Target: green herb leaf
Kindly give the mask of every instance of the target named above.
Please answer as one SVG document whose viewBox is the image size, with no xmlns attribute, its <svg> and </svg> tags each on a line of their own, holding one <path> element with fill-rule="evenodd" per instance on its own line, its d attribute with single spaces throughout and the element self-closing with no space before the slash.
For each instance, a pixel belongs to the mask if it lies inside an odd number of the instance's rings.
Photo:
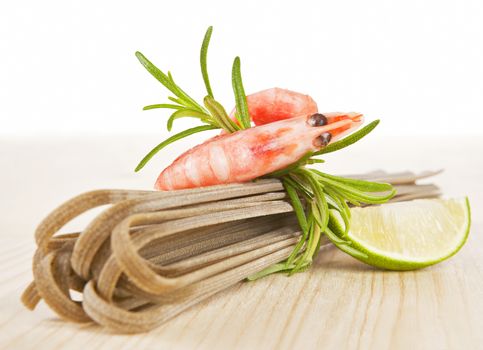
<svg viewBox="0 0 483 350">
<path fill-rule="evenodd" d="M 236 105 L 236 112 L 237 118 L 239 122 L 243 129 L 250 128 L 250 118 L 248 110 L 248 106 L 246 97 L 242 81 L 241 75 L 240 62 L 240 58 L 236 57 L 233 63 L 232 74 L 232 80 L 233 90 L 235 95 Z"/>
<path fill-rule="evenodd" d="M 154 77 L 163 85 L 174 94 L 178 97 L 177 102 L 181 104 L 186 104 L 202 112 L 203 108 L 197 103 L 180 88 L 174 82 L 171 76 L 164 73 L 147 59 L 143 54 L 138 51 L 135 54 L 138 59 L 150 74 Z"/>
<path fill-rule="evenodd" d="M 283 184 L 288 195 L 290 199 L 301 228 L 304 232 L 308 230 L 307 220 L 305 214 L 303 206 L 294 187 L 287 182 L 288 181 L 283 181 Z"/>
<path fill-rule="evenodd" d="M 330 210 L 329 211 L 329 222 L 328 226 L 330 230 L 343 240 L 344 240 L 348 232 L 349 227 L 342 217 L 342 211 L 334 210 L 336 209 L 332 209 Z M 339 217 L 343 219 L 342 223 L 340 222 Z"/>
<path fill-rule="evenodd" d="M 269 275 L 272 274 L 287 271 L 287 267 L 285 263 L 278 263 L 273 265 L 272 265 L 254 274 L 247 277 L 248 282 L 249 281 L 254 281 Z"/>
<path fill-rule="evenodd" d="M 292 186 L 291 180 L 285 179 L 282 182 L 290 199 L 300 227 L 301 227 L 302 233 L 301 238 L 295 247 L 288 259 L 287 258 L 286 266 L 290 266 L 295 259 L 298 253 L 303 246 L 307 237 L 309 234 L 309 227 L 311 224 L 311 222 L 309 223 L 306 217 L 304 209 L 296 190 L 296 187 Z"/>
<path fill-rule="evenodd" d="M 162 108 L 167 109 L 174 109 L 178 110 L 183 108 L 183 106 L 172 104 L 154 104 L 152 105 L 148 105 L 144 107 L 143 106 L 143 110 L 149 110 Z"/>
<path fill-rule="evenodd" d="M 331 185 L 339 190 L 340 192 L 344 194 L 346 198 L 351 198 L 357 201 L 361 201 L 366 203 L 377 204 L 383 203 L 394 196 L 396 191 L 394 188 L 389 193 L 385 194 L 375 195 L 371 195 L 365 192 L 358 189 L 337 181 L 331 179 L 325 178 L 326 179 L 319 178 L 319 181 Z"/>
<path fill-rule="evenodd" d="M 134 170 L 137 172 L 142 169 L 151 158 L 157 153 L 165 147 L 174 142 L 191 135 L 197 133 L 204 131 L 216 129 L 219 128 L 211 125 L 204 125 L 191 128 L 183 131 L 170 137 L 159 144 L 148 153 L 141 161 Z"/>
<path fill-rule="evenodd" d="M 229 117 L 222 105 L 215 100 L 210 96 L 205 96 L 204 101 L 205 107 L 209 110 L 210 114 L 220 127 L 229 132 L 232 133 L 240 129 L 238 125 Z"/>
<path fill-rule="evenodd" d="M 309 184 L 307 184 L 305 179 L 294 172 L 292 172 L 287 175 L 289 176 L 284 176 L 284 180 L 287 181 L 292 181 L 292 186 L 297 189 L 297 191 L 301 193 L 305 198 L 308 201 L 312 200 L 314 196 L 313 192 L 310 188 Z"/>
<path fill-rule="evenodd" d="M 181 109 L 176 111 L 172 114 L 168 120 L 167 125 L 168 132 L 169 131 L 171 131 L 173 124 L 175 120 L 180 118 L 187 117 L 195 118 L 199 119 L 203 121 L 210 117 L 210 116 L 203 113 L 201 113 L 195 110 L 188 109 L 184 108 L 186 109 Z"/>
<path fill-rule="evenodd" d="M 176 103 L 177 103 L 182 106 L 186 107 L 184 101 L 183 101 L 180 99 L 170 96 L 169 95 L 168 99 Z"/>
<path fill-rule="evenodd" d="M 368 258 L 367 254 L 364 253 L 346 244 L 336 244 L 337 247 L 346 253 L 356 258 L 361 259 L 363 260 Z"/>
<path fill-rule="evenodd" d="M 338 237 L 331 229 L 327 227 L 325 231 L 326 236 L 330 239 L 329 240 L 337 246 L 341 245 L 346 243 L 346 241 Z"/>
<path fill-rule="evenodd" d="M 306 164 L 314 154 L 313 152 L 308 152 L 298 160 L 295 162 L 280 170 L 267 174 L 266 176 L 271 177 L 279 177 L 283 176 L 300 167 Z M 323 160 L 319 160 L 320 162 L 324 162 Z"/>
<path fill-rule="evenodd" d="M 320 246 L 320 242 L 321 234 L 322 231 L 320 226 L 315 226 L 313 232 L 313 239 L 311 243 L 308 247 L 306 251 L 307 256 L 307 260 L 311 262 L 318 246 Z"/>
<path fill-rule="evenodd" d="M 342 196 L 339 196 L 339 193 L 334 190 L 329 186 L 325 186 L 324 188 L 329 198 L 330 198 L 338 203 L 338 208 L 336 208 L 337 212 L 340 214 L 344 224 L 344 229 L 343 236 L 345 236 L 348 232 L 350 228 L 350 221 L 351 213 L 349 208 L 345 200 Z M 329 220 L 329 224 L 330 222 L 332 220 Z"/>
<path fill-rule="evenodd" d="M 352 186 L 360 190 L 370 192 L 382 192 L 391 191 L 394 189 L 392 185 L 387 183 L 381 183 L 368 181 L 364 180 L 347 178 L 338 176 L 331 175 L 321 172 L 317 170 L 313 169 L 316 174 L 322 178 L 331 179 L 340 183 Z"/>
<path fill-rule="evenodd" d="M 306 163 L 309 164 L 324 163 L 326 162 L 322 159 L 311 158 L 307 160 Z"/>
<path fill-rule="evenodd" d="M 379 124 L 380 120 L 375 120 L 361 129 L 350 135 L 341 140 L 337 141 L 318 151 L 313 154 L 315 155 L 319 155 L 334 152 L 353 144 L 361 139 L 368 134 Z"/>
<path fill-rule="evenodd" d="M 207 56 L 210 39 L 212 34 L 213 28 L 211 25 L 207 30 L 204 37 L 200 52 L 200 62 L 202 74 L 205 85 L 207 92 L 210 97 L 214 98 L 214 97 L 210 83 L 208 74 L 207 65 Z"/>
</svg>

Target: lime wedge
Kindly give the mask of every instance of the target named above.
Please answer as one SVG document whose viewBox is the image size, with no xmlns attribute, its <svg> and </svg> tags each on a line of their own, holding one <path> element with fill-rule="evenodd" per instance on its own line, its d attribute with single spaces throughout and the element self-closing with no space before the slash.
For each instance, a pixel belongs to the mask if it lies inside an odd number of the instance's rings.
<svg viewBox="0 0 483 350">
<path fill-rule="evenodd" d="M 408 270 L 426 267 L 442 261 L 454 255 L 463 245 L 467 239 L 469 233 L 471 220 L 469 202 L 467 198 L 460 199 L 429 199 L 387 204 L 372 207 L 360 208 L 352 208 L 351 213 L 351 225 L 349 233 L 344 237 L 349 243 L 349 247 L 354 249 L 344 249 L 347 253 L 368 264 L 386 269 L 397 270 Z"/>
</svg>

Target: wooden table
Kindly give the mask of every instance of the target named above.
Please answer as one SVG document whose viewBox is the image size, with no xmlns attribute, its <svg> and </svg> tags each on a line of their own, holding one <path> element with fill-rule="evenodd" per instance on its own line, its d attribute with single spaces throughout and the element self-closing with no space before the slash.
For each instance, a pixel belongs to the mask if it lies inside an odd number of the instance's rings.
<svg viewBox="0 0 483 350">
<path fill-rule="evenodd" d="M 150 188 L 158 170 L 172 158 L 171 154 L 136 176 L 131 170 L 143 152 L 160 139 L 155 135 L 107 137 L 86 135 L 51 139 L 39 138 L 0 140 L 0 214 L 0 348 L 60 348 L 87 349 L 104 348 L 127 349 L 131 348 L 208 349 L 296 349 L 300 348 L 359 349 L 468 349 L 483 348 L 483 171 L 483 143 L 481 137 L 383 138 L 376 136 L 362 142 L 350 150 L 326 157 L 325 170 L 337 173 L 356 173 L 382 168 L 389 171 L 417 170 L 445 168 L 446 172 L 433 179 L 450 196 L 469 195 L 472 206 L 473 222 L 469 241 L 459 254 L 442 264 L 422 270 L 398 273 L 378 270 L 362 264 L 333 248 L 323 251 L 310 271 L 288 278 L 281 275 L 272 276 L 253 283 L 241 283 L 192 308 L 156 330 L 146 334 L 126 336 L 114 334 L 95 326 L 71 324 L 58 319 L 43 303 L 33 313 L 24 309 L 19 301 L 20 294 L 31 278 L 31 260 L 34 249 L 33 230 L 42 217 L 62 201 L 78 193 L 95 188 Z M 86 217 L 76 223 L 80 227 L 87 221 Z"/>
</svg>

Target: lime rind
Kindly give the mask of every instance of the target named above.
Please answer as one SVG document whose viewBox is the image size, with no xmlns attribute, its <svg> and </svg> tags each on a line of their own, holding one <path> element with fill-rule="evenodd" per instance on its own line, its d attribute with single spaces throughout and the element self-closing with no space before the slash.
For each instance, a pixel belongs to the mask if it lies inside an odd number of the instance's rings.
<svg viewBox="0 0 483 350">
<path fill-rule="evenodd" d="M 469 201 L 467 197 L 461 200 L 464 207 L 464 221 L 466 225 L 463 232 L 458 233 L 459 240 L 455 240 L 455 244 L 451 246 L 439 255 L 430 257 L 422 257 L 416 258 L 397 253 L 391 252 L 386 253 L 382 250 L 358 238 L 350 232 L 344 237 L 348 242 L 351 249 L 344 249 L 344 247 L 339 247 L 348 254 L 365 263 L 380 268 L 391 270 L 411 270 L 418 269 L 433 265 L 445 260 L 456 254 L 462 247 L 468 239 L 471 223 L 471 213 Z M 334 226 L 333 228 L 338 236 L 342 236 L 343 226 L 339 221 L 339 224 Z M 351 252 L 358 252 L 356 254 Z"/>
</svg>

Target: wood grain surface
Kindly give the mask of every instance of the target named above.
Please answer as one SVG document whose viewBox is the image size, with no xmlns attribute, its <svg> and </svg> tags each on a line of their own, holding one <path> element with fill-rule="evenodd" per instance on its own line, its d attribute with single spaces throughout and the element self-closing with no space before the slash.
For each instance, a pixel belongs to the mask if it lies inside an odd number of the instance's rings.
<svg viewBox="0 0 483 350">
<path fill-rule="evenodd" d="M 448 138 L 413 138 L 409 146 L 405 138 L 373 138 L 335 156 L 327 157 L 326 170 L 336 173 L 355 173 L 381 168 L 389 171 L 418 170 L 445 168 L 445 173 L 433 179 L 449 197 L 469 194 L 472 207 L 473 222 L 469 241 L 455 257 L 441 264 L 422 270 L 406 272 L 381 271 L 362 264 L 333 248 L 323 250 L 311 271 L 287 278 L 281 275 L 272 276 L 253 283 L 241 283 L 190 309 L 151 333 L 130 336 L 111 333 L 96 326 L 67 323 L 57 318 L 43 303 L 33 312 L 24 309 L 19 300 L 20 293 L 31 278 L 31 260 L 34 249 L 33 232 L 35 226 L 48 211 L 70 196 L 89 189 L 108 187 L 149 188 L 160 165 L 138 176 L 129 172 L 144 148 L 158 139 L 154 136 L 139 137 L 128 136 L 121 138 L 70 138 L 51 140 L 4 140 L 0 142 L 1 191 L 0 208 L 0 348 L 13 349 L 112 349 L 316 349 L 483 349 L 483 184 L 482 141 L 476 137 L 447 142 Z M 133 145 L 116 150 L 113 144 Z M 385 144 L 384 151 L 378 146 Z"/>
</svg>

